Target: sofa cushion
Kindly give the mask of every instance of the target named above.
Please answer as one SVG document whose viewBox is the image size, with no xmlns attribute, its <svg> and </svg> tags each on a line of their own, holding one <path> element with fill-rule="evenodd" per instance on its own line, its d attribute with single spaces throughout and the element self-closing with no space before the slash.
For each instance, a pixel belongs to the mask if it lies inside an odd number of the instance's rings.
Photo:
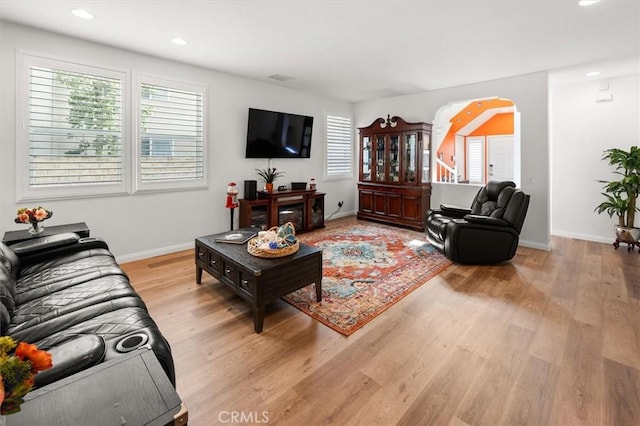
<svg viewBox="0 0 640 426">
<path fill-rule="evenodd" d="M 85 271 L 82 273 L 71 274 L 71 277 L 66 277 L 50 282 L 44 281 L 21 283 L 21 287 L 17 290 L 15 299 L 18 305 L 25 304 L 32 300 L 43 297 L 56 292 L 69 288 L 75 287 L 84 283 L 94 282 L 102 278 L 111 277 L 122 277 L 122 279 L 127 280 L 127 278 L 122 270 L 117 266 L 113 265 L 111 266 L 103 267 Z"/>
<path fill-rule="evenodd" d="M 18 306 L 12 316 L 12 328 L 19 326 L 24 326 L 34 320 L 38 320 L 51 315 L 60 315 L 64 312 L 71 312 L 75 310 L 79 310 L 91 305 L 121 297 L 139 297 L 123 275 L 112 275 L 91 280 L 75 285 L 58 289 L 58 284 L 65 284 L 69 282 L 57 283 L 51 286 L 46 286 L 36 289 L 31 293 L 44 293 L 39 297 L 34 297 Z"/>
<path fill-rule="evenodd" d="M 32 318 L 28 321 L 24 323 L 12 324 L 7 332 L 16 340 L 23 340 L 27 337 L 32 341 L 41 339 L 64 330 L 70 329 L 78 324 L 89 321 L 106 313 L 129 307 L 136 307 L 147 308 L 139 297 L 121 297 L 119 298 L 105 301 L 89 305 L 79 309 L 73 306 L 69 307 L 64 306 L 59 309 L 50 312 L 40 317 Z"/>
<path fill-rule="evenodd" d="M 20 277 L 23 278 L 26 276 L 36 274 L 48 274 L 48 276 L 54 276 L 64 274 L 72 268 L 77 269 L 81 269 L 93 266 L 94 265 L 81 263 L 76 266 L 65 266 L 63 265 L 71 264 L 85 259 L 102 258 L 102 262 L 109 262 L 109 264 L 117 264 L 111 253 L 105 249 L 89 249 L 62 256 L 55 257 L 47 260 L 23 267 L 20 271 Z M 111 258 L 110 263 L 107 258 Z"/>
<path fill-rule="evenodd" d="M 72 281 L 78 283 L 108 275 L 124 275 L 124 273 L 110 255 L 94 255 L 94 256 L 75 258 L 65 262 L 43 262 L 51 266 L 47 268 L 38 267 L 30 268 L 25 268 L 25 270 L 16 283 L 16 292 L 18 303 L 23 303 L 30 298 L 27 294 L 40 287 L 47 286 L 66 281 Z"/>
</svg>

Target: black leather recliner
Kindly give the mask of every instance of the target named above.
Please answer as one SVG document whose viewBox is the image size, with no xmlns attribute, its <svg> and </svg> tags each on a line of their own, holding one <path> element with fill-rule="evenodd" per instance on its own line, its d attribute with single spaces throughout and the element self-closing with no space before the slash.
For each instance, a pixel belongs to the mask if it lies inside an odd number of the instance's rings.
<svg viewBox="0 0 640 426">
<path fill-rule="evenodd" d="M 470 209 L 444 205 L 438 210 L 429 210 L 426 215 L 425 224 L 427 240 L 452 261 L 467 264 L 477 264 L 496 263 L 512 259 L 516 252 L 519 240 L 519 235 L 524 222 L 529 203 L 530 197 L 521 190 L 515 188 L 515 183 L 510 181 L 502 182 L 490 181 L 487 185 L 479 190 L 474 199 Z"/>
</svg>

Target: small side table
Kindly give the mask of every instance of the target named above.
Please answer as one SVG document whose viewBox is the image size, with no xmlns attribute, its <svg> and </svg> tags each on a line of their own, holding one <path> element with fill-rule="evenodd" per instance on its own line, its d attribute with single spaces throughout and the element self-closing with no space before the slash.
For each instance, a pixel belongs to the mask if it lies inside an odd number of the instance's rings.
<svg viewBox="0 0 640 426">
<path fill-rule="evenodd" d="M 26 396 L 20 412 L 6 416 L 6 426 L 46 425 L 53 426 L 84 425 L 166 425 L 183 426 L 187 424 L 188 412 L 152 351 L 147 348 L 141 348 L 121 357 L 106 362 L 33 391 Z"/>
<path fill-rule="evenodd" d="M 82 239 L 90 236 L 90 231 L 85 222 L 52 226 L 46 226 L 43 232 L 37 235 L 31 235 L 27 229 L 12 231 L 5 232 L 2 242 L 7 245 L 13 244 L 33 238 L 37 237 L 54 235 L 62 233 L 71 232 L 78 234 Z"/>
</svg>

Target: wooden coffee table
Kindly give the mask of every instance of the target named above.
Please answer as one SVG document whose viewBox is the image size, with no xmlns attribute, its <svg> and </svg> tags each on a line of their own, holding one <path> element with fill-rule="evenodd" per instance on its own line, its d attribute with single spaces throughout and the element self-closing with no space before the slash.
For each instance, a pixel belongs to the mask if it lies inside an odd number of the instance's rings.
<svg viewBox="0 0 640 426">
<path fill-rule="evenodd" d="M 251 304 L 254 317 L 254 327 L 256 334 L 263 330 L 264 308 L 267 303 L 308 285 L 314 283 L 317 301 L 321 302 L 322 262 L 322 250 L 300 243 L 298 251 L 291 255 L 279 258 L 259 258 L 247 253 L 247 244 L 216 243 L 215 239 L 227 234 L 223 233 L 196 238 L 195 245 L 196 281 L 200 285 L 203 270 L 207 272 Z"/>
</svg>

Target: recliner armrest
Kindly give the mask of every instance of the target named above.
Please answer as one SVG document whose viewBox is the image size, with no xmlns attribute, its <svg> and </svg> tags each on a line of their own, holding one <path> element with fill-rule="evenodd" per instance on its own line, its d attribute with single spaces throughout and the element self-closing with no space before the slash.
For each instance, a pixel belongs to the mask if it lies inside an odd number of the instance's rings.
<svg viewBox="0 0 640 426">
<path fill-rule="evenodd" d="M 42 371 L 35 375 L 34 380 L 36 387 L 42 387 L 48 384 L 91 367 L 99 363 L 104 359 L 106 351 L 105 341 L 102 337 L 95 335 L 88 334 L 79 336 L 69 341 L 48 350 L 52 357 L 53 367 L 48 370 Z"/>
<path fill-rule="evenodd" d="M 470 214 L 464 215 L 464 219 L 470 223 L 474 223 L 479 224 L 496 226 L 505 227 L 510 227 L 510 223 L 504 219 L 487 216 L 478 215 Z"/>
<path fill-rule="evenodd" d="M 457 206 L 444 204 L 440 204 L 440 208 L 443 213 L 448 214 L 463 215 L 470 214 L 471 210 L 468 208 Z"/>
</svg>

